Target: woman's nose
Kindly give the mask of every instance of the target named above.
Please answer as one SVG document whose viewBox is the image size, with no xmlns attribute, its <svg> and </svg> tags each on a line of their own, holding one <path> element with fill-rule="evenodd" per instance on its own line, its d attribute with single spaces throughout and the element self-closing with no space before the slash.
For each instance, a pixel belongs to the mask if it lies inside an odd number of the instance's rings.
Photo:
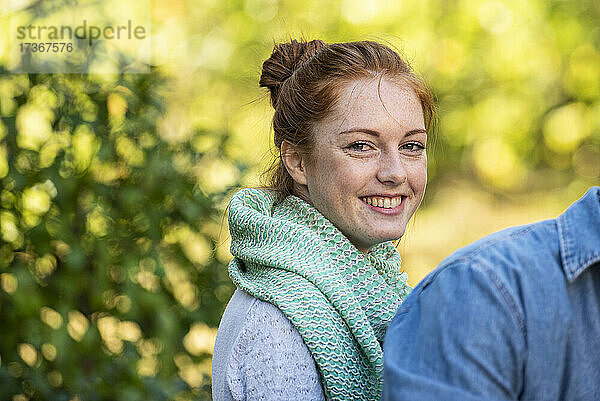
<svg viewBox="0 0 600 401">
<path fill-rule="evenodd" d="M 380 160 L 377 176 L 378 180 L 384 184 L 389 185 L 399 185 L 407 180 L 407 174 L 406 167 L 403 162 L 401 156 L 396 152 L 392 152 L 396 154 L 383 154 Z"/>
</svg>

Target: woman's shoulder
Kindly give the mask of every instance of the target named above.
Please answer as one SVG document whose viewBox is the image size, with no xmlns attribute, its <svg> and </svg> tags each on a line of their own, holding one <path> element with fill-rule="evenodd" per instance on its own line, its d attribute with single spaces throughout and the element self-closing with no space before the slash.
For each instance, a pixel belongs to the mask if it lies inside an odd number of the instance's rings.
<svg viewBox="0 0 600 401">
<path fill-rule="evenodd" d="M 247 340 L 271 339 L 274 343 L 287 340 L 293 341 L 302 340 L 301 336 L 292 324 L 278 307 L 270 303 L 256 298 L 242 290 L 237 289 L 228 304 L 224 313 L 219 327 L 218 336 L 218 340 L 225 340 L 228 336 L 227 340 L 234 340 L 239 344 Z M 219 342 L 227 342 L 233 345 L 232 341 L 216 341 Z"/>
<path fill-rule="evenodd" d="M 252 304 L 249 309 L 243 330 L 240 332 L 241 336 L 238 340 L 239 345 L 243 344 L 245 340 L 252 343 L 263 342 L 274 349 L 283 351 L 287 347 L 291 346 L 301 350 L 310 357 L 310 353 L 303 340 L 299 332 L 281 310 L 276 306 L 268 302 L 252 297 Z"/>
<path fill-rule="evenodd" d="M 229 360 L 229 368 L 242 369 L 247 362 L 261 363 L 276 367 L 289 367 L 293 365 L 315 365 L 312 357 L 299 332 L 279 308 L 272 304 L 258 299 L 244 293 L 247 298 L 243 301 L 249 303 L 247 313 L 237 337 L 232 345 L 231 356 Z"/>
<path fill-rule="evenodd" d="M 234 400 L 248 400 L 266 398 L 286 399 L 287 394 L 293 399 L 301 394 L 303 399 L 316 400 L 323 399 L 319 375 L 314 361 L 300 334 L 279 308 L 267 302 L 255 298 L 238 289 L 226 310 L 221 325 L 224 329 L 232 323 L 238 327 L 228 334 L 235 335 L 235 339 L 231 341 L 229 350 L 219 350 L 215 345 L 215 353 L 224 351 L 228 356 L 225 372 L 220 372 L 226 379 L 225 385 L 229 394 Z M 213 380 L 220 373 L 213 371 Z"/>
</svg>

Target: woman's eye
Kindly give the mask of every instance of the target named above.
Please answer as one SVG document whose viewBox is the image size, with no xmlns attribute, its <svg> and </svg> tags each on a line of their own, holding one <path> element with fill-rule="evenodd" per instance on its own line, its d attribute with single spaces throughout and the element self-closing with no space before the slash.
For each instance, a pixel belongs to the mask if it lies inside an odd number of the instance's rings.
<svg viewBox="0 0 600 401">
<path fill-rule="evenodd" d="M 402 149 L 409 150 L 407 151 L 414 152 L 419 152 L 425 150 L 425 146 L 420 143 L 416 142 L 410 142 L 403 145 L 402 144 Z"/>
<path fill-rule="evenodd" d="M 356 151 L 363 152 L 368 150 L 372 147 L 370 145 L 364 142 L 357 142 L 350 144 L 348 147 L 348 149 Z"/>
</svg>

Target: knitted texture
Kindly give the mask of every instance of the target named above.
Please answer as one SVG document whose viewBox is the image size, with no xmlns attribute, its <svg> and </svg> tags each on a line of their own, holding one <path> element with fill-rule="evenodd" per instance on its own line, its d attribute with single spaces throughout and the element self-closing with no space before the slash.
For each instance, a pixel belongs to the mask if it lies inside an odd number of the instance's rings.
<svg viewBox="0 0 600 401">
<path fill-rule="evenodd" d="M 234 195 L 229 206 L 229 226 L 232 239 L 231 250 L 234 257 L 229 266 L 229 274 L 236 285 L 255 297 L 276 305 L 296 327 L 310 351 L 320 371 L 326 398 L 330 400 L 380 400 L 382 387 L 383 358 L 381 346 L 388 325 L 398 307 L 410 289 L 406 283 L 406 275 L 400 272 L 400 256 L 391 242 L 376 245 L 367 253 L 359 252 L 340 231 L 311 205 L 292 195 L 276 204 L 276 194 L 258 189 L 244 189 Z"/>
<path fill-rule="evenodd" d="M 252 297 L 252 304 L 244 321 L 244 325 L 235 342 L 228 362 L 227 383 L 232 398 L 237 401 L 284 400 L 322 401 L 324 397 L 318 372 L 313 359 L 301 336 L 291 323 L 276 306 Z"/>
</svg>

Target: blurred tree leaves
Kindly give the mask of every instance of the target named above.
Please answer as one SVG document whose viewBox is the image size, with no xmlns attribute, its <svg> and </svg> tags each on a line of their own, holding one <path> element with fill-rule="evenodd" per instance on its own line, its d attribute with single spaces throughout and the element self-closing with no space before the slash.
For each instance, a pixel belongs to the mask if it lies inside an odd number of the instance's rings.
<svg viewBox="0 0 600 401">
<path fill-rule="evenodd" d="M 4 96 L 2 122 L 5 132 L 1 144 L 5 166 L 2 176 L 1 207 L 0 294 L 3 335 L 0 344 L 0 399 L 9 399 L 17 393 L 36 399 L 68 400 L 77 394 L 82 399 L 169 399 L 207 396 L 212 341 L 221 311 L 231 292 L 223 263 L 214 256 L 220 221 L 218 207 L 225 192 L 204 190 L 197 167 L 208 154 L 194 150 L 192 143 L 209 132 L 194 132 L 187 141 L 167 142 L 156 129 L 165 114 L 162 92 L 168 83 L 157 71 L 150 74 L 121 75 L 107 82 L 105 77 L 66 75 L 2 75 L 0 86 L 12 96 Z"/>
</svg>

